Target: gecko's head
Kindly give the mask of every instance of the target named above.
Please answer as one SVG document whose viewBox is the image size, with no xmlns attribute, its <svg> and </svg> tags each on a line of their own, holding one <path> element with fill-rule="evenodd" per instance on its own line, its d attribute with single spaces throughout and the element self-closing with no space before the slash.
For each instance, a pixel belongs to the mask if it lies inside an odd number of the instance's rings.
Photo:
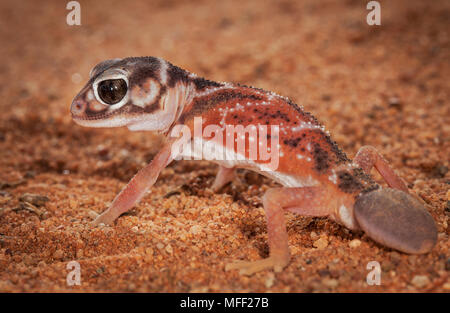
<svg viewBox="0 0 450 313">
<path fill-rule="evenodd" d="M 178 104 L 171 100 L 169 96 L 167 82 L 169 64 L 162 59 L 150 57 L 133 58 L 106 60 L 96 65 L 90 72 L 90 78 L 86 85 L 74 99 L 71 106 L 72 117 L 75 122 L 83 126 L 94 127 L 108 127 L 127 126 L 132 130 L 163 130 L 169 126 L 175 117 L 173 112 Z"/>
<path fill-rule="evenodd" d="M 354 207 L 354 215 L 359 225 L 370 238 L 384 245 L 406 253 L 416 254 L 427 253 L 433 248 L 437 240 L 437 231 L 435 223 L 432 217 L 421 203 L 416 198 L 405 192 L 396 189 L 384 188 L 362 194 L 357 198 Z"/>
</svg>

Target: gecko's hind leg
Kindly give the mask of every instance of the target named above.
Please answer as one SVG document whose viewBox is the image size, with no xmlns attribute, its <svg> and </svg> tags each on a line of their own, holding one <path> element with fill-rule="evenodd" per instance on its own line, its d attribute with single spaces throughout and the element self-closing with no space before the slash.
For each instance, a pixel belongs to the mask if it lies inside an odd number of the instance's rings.
<svg viewBox="0 0 450 313">
<path fill-rule="evenodd" d="M 356 165 L 361 167 L 368 175 L 374 166 L 389 186 L 396 189 L 409 193 L 408 189 L 402 178 L 397 175 L 393 169 L 378 151 L 377 149 L 371 146 L 364 146 L 359 149 L 353 161 Z"/>
<path fill-rule="evenodd" d="M 211 189 L 215 192 L 219 191 L 225 185 L 233 180 L 235 176 L 235 168 L 227 168 L 223 166 L 219 165 L 219 169 L 216 177 L 211 187 Z"/>
<path fill-rule="evenodd" d="M 266 215 L 268 238 L 270 253 L 269 257 L 265 259 L 251 262 L 239 261 L 232 263 L 226 265 L 225 270 L 238 269 L 241 274 L 250 275 L 261 270 L 273 268 L 277 272 L 281 271 L 289 262 L 290 256 L 288 245 L 288 237 L 284 214 L 286 210 L 304 215 L 315 216 L 326 216 L 330 214 L 330 201 L 324 188 L 320 187 L 305 187 L 301 188 L 277 188 L 269 189 L 265 194 L 263 198 L 263 204 Z"/>
</svg>

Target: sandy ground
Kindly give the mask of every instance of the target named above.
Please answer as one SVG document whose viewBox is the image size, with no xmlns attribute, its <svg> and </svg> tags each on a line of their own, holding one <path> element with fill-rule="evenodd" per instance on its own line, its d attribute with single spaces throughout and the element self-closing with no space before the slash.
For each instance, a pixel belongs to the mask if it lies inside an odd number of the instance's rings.
<svg viewBox="0 0 450 313">
<path fill-rule="evenodd" d="M 81 1 L 82 26 L 67 26 L 65 1 L 4 1 L 0 3 L 0 74 L 0 291 L 42 291 L 259 292 L 394 292 L 450 292 L 449 228 L 450 200 L 450 107 L 449 103 L 450 47 L 450 1 L 382 1 L 382 26 L 366 25 L 366 1 L 179 1 L 175 0 L 133 1 Z M 139 205 L 121 218 L 111 227 L 91 228 L 88 223 L 99 213 L 103 211 L 135 172 L 152 158 L 160 146 L 161 138 L 147 133 L 132 133 L 124 129 L 88 129 L 75 125 L 70 119 L 69 104 L 86 80 L 91 66 L 107 58 L 144 55 L 161 56 L 177 65 L 213 80 L 239 82 L 267 89 L 289 97 L 314 114 L 331 132 L 333 137 L 351 158 L 362 145 L 370 144 L 378 148 L 407 182 L 412 191 L 424 200 L 438 227 L 439 242 L 431 253 L 418 256 L 402 254 L 378 245 L 363 234 L 351 232 L 328 219 L 286 215 L 292 260 L 283 272 L 264 271 L 250 277 L 224 271 L 225 264 L 236 259 L 259 259 L 268 255 L 266 228 L 260 196 L 275 183 L 250 172 L 239 171 L 239 179 L 215 195 L 210 189 L 217 167 L 207 162 L 182 161 L 171 164 Z M 381 263 L 381 286 L 370 286 L 366 283 L 367 265 L 371 260 Z M 81 266 L 81 286 L 68 286 L 66 265 L 75 259 Z M 27 193 L 43 196 L 27 198 Z"/>
</svg>

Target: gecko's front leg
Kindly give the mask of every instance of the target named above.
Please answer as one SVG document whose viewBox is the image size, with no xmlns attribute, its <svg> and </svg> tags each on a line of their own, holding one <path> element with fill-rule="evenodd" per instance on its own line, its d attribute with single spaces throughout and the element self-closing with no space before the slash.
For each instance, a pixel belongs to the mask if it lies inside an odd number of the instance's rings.
<svg viewBox="0 0 450 313">
<path fill-rule="evenodd" d="M 144 195 L 147 190 L 154 184 L 162 170 L 173 160 L 172 149 L 173 140 L 166 143 L 160 151 L 148 165 L 140 170 L 121 191 L 116 197 L 110 207 L 93 221 L 94 226 L 102 223 L 111 225 L 119 216 L 132 208 Z"/>
</svg>

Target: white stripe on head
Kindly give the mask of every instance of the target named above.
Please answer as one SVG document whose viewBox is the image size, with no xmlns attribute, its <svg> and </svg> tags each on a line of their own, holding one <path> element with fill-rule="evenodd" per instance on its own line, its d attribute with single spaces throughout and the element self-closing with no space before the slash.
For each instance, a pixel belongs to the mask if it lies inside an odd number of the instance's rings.
<svg viewBox="0 0 450 313">
<path fill-rule="evenodd" d="M 148 105 L 150 105 L 154 102 L 160 91 L 160 88 L 159 83 L 152 79 L 150 79 L 145 83 L 143 88 L 137 87 L 138 88 L 131 91 L 132 95 L 132 101 L 134 105 L 144 108 Z M 146 85 L 149 84 L 149 86 Z"/>
</svg>

